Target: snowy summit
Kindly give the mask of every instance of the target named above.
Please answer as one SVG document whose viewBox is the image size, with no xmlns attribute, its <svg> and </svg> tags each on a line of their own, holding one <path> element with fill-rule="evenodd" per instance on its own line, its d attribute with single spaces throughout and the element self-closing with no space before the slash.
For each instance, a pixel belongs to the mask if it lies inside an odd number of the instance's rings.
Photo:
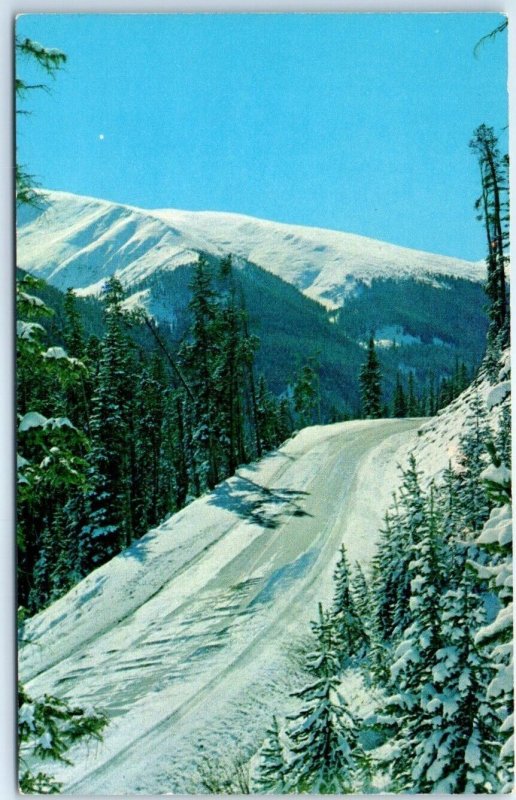
<svg viewBox="0 0 516 800">
<path fill-rule="evenodd" d="M 300 289 L 304 294 L 331 309 L 339 307 L 360 282 L 368 284 L 375 278 L 394 278 L 436 282 L 445 275 L 482 283 L 485 277 L 485 262 L 473 262 L 417 251 L 349 233 L 278 223 L 232 213 L 170 210 L 148 210 L 58 191 L 46 191 L 41 193 L 44 201 L 40 209 L 21 209 L 18 221 L 18 266 L 42 277 L 60 289 L 72 287 L 84 294 L 97 294 L 104 280 L 116 271 L 125 286 L 130 288 L 153 273 L 196 262 L 199 251 L 219 258 L 230 253 L 237 259 L 256 264 Z"/>
</svg>

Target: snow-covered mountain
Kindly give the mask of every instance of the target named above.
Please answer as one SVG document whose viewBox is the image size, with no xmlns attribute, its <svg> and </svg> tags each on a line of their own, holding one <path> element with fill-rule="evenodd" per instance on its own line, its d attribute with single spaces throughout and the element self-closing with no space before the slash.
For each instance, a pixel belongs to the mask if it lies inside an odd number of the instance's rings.
<svg viewBox="0 0 516 800">
<path fill-rule="evenodd" d="M 111 202 L 54 191 L 44 191 L 40 209 L 21 209 L 18 220 L 18 266 L 39 275 L 60 289 L 72 287 L 86 293 L 96 293 L 105 279 L 116 271 L 126 287 L 134 287 L 154 273 L 174 270 L 178 267 L 196 261 L 199 251 L 218 257 L 231 253 L 240 261 L 253 263 L 276 275 L 329 308 L 339 307 L 358 285 L 380 278 L 412 279 L 421 282 L 437 281 L 445 275 L 477 282 L 484 281 L 485 269 L 484 262 L 470 262 L 400 247 L 349 233 L 277 223 L 236 214 L 171 210 L 144 210 Z"/>
</svg>

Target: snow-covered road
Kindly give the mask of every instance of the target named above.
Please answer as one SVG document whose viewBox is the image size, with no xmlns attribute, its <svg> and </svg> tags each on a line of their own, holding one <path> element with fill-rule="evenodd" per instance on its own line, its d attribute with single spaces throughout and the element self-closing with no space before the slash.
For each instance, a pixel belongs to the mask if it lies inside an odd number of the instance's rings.
<svg viewBox="0 0 516 800">
<path fill-rule="evenodd" d="M 319 602 L 328 596 L 337 549 L 344 540 L 351 560 L 367 561 L 396 481 L 397 453 L 415 439 L 420 420 L 357 421 L 305 429 L 275 453 L 246 468 L 148 534 L 128 550 L 90 575 L 67 595 L 29 622 L 23 636 L 29 642 L 20 651 L 20 673 L 33 697 L 48 691 L 106 711 L 111 719 L 103 745 L 72 751 L 73 766 L 53 771 L 70 793 L 93 794 L 184 792 L 192 788 L 191 769 L 199 750 L 212 754 L 234 740 L 244 746 L 261 737 L 282 693 L 275 692 L 288 670 L 287 648 L 296 633 L 303 633 Z"/>
</svg>

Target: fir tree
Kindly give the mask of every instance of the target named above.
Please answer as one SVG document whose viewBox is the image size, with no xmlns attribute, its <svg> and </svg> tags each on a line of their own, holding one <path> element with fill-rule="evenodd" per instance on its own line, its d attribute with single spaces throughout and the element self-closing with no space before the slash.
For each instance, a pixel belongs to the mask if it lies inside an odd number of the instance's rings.
<svg viewBox="0 0 516 800">
<path fill-rule="evenodd" d="M 493 437 L 487 421 L 487 415 L 485 406 L 477 393 L 472 399 L 466 422 L 466 431 L 461 437 L 459 445 L 460 450 L 457 480 L 457 495 L 461 510 L 461 517 L 464 525 L 470 533 L 478 532 L 488 518 L 491 506 L 485 492 L 481 477 L 482 473 L 486 467 L 488 459 L 486 445 Z"/>
<path fill-rule="evenodd" d="M 131 543 L 134 534 L 131 513 L 131 473 L 134 462 L 134 446 L 132 410 L 134 369 L 128 339 L 124 332 L 124 324 L 122 306 L 123 292 L 120 282 L 114 277 L 107 283 L 104 297 L 106 309 L 106 335 L 102 345 L 97 387 L 92 402 L 91 434 L 92 446 L 89 456 L 91 489 L 88 496 L 87 520 L 81 533 L 81 558 L 83 570 L 88 571 L 109 559 Z"/>
<path fill-rule="evenodd" d="M 314 366 L 308 363 L 302 367 L 295 381 L 293 390 L 294 408 L 298 418 L 300 427 L 304 427 L 313 423 L 313 416 L 317 403 L 318 392 L 317 391 L 317 378 Z"/>
<path fill-rule="evenodd" d="M 267 793 L 276 794 L 283 793 L 285 786 L 284 781 L 285 763 L 282 744 L 280 740 L 280 728 L 277 718 L 273 717 L 272 723 L 266 733 L 266 738 L 258 752 L 257 757 L 257 764 L 254 771 L 252 784 L 253 792 L 260 793 Z"/>
<path fill-rule="evenodd" d="M 495 506 L 475 541 L 484 556 L 482 565 L 472 560 L 472 565 L 477 572 L 479 581 L 488 581 L 491 589 L 498 597 L 500 605 L 496 618 L 488 624 L 484 624 L 476 633 L 475 644 L 484 651 L 494 667 L 494 674 L 487 688 L 487 703 L 496 711 L 498 718 L 498 753 L 501 770 L 501 792 L 511 792 L 514 781 L 514 676 L 513 653 L 513 588 L 511 475 L 501 456 L 503 448 L 498 452 L 495 448 L 491 448 L 491 464 L 481 476 Z M 506 424 L 502 416 L 500 426 Z"/>
<path fill-rule="evenodd" d="M 500 153 L 498 141 L 493 128 L 482 124 L 475 131 L 469 146 L 477 156 L 481 175 L 482 194 L 476 202 L 478 218 L 484 222 L 487 248 L 487 275 L 486 292 L 489 299 L 489 309 L 490 325 L 488 339 L 491 348 L 507 346 L 509 339 L 509 307 L 505 273 L 508 260 L 509 233 L 508 190 L 508 158 Z"/>
<path fill-rule="evenodd" d="M 334 587 L 334 592 L 332 610 L 332 621 L 337 633 L 340 646 L 341 662 L 344 663 L 359 652 L 364 645 L 365 637 L 361 621 L 357 612 L 350 584 L 350 570 L 344 544 L 342 544 L 339 553 L 339 558 L 333 575 Z"/>
<path fill-rule="evenodd" d="M 287 790 L 300 793 L 345 793 L 352 790 L 354 776 L 362 752 L 358 744 L 356 723 L 338 692 L 338 657 L 336 653 L 338 646 L 330 617 L 319 607 L 319 620 L 311 625 L 316 638 L 316 649 L 307 656 L 307 668 L 314 676 L 314 680 L 308 685 L 292 695 L 302 701 L 300 711 L 287 717 L 290 722 L 287 732 L 291 756 L 285 771 L 285 783 Z"/>
<path fill-rule="evenodd" d="M 407 404 L 399 370 L 396 376 L 396 383 L 393 408 L 393 416 L 397 418 L 402 418 L 407 416 Z"/>
<path fill-rule="evenodd" d="M 410 624 L 403 630 L 403 634 L 394 654 L 390 678 L 392 693 L 387 702 L 387 714 L 396 725 L 397 731 L 394 738 L 396 753 L 389 766 L 396 791 L 413 790 L 415 775 L 414 744 L 426 741 L 429 723 L 426 711 L 429 700 L 428 689 L 432 682 L 431 670 L 435 655 L 441 644 L 441 634 L 439 622 L 439 600 L 443 586 L 444 564 L 443 543 L 432 490 L 427 504 L 423 506 L 417 542 L 410 544 L 411 559 L 407 567 L 410 593 L 409 600 L 411 615 Z"/>
<path fill-rule="evenodd" d="M 461 576 L 458 584 L 449 589 L 442 598 L 440 621 L 440 638 L 443 646 L 436 651 L 430 680 L 424 691 L 420 712 L 424 725 L 414 748 L 411 791 L 424 792 L 436 792 L 449 794 L 495 792 L 498 787 L 497 717 L 492 705 L 487 702 L 486 691 L 493 673 L 493 667 L 480 651 L 474 640 L 475 634 L 485 618 L 483 598 L 476 589 L 472 569 L 467 565 L 468 549 L 461 541 L 454 546 L 463 552 L 454 558 L 461 561 Z"/>
<path fill-rule="evenodd" d="M 363 645 L 363 655 L 367 654 L 373 639 L 373 626 L 372 603 L 371 593 L 363 571 L 359 563 L 356 562 L 353 569 L 351 584 L 351 593 L 356 612 L 361 628 L 361 634 Z"/>
<path fill-rule="evenodd" d="M 374 339 L 372 335 L 369 340 L 367 358 L 361 369 L 359 379 L 361 392 L 362 406 L 362 413 L 364 418 L 373 419 L 382 417 L 382 403 L 381 380 L 380 366 L 375 347 Z"/>
</svg>

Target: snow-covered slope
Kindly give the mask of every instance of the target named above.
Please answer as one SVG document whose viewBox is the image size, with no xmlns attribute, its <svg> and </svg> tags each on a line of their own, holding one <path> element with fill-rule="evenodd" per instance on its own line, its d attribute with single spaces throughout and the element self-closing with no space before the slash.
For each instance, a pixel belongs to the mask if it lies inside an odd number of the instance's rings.
<svg viewBox="0 0 516 800">
<path fill-rule="evenodd" d="M 350 559 L 365 562 L 371 557 L 383 510 L 388 504 L 400 446 L 414 439 L 419 420 L 373 420 L 306 428 L 276 452 L 245 468 L 146 535 L 127 550 L 89 575 L 66 595 L 26 623 L 20 655 L 20 676 L 34 697 L 51 692 L 106 711 L 111 721 L 99 748 L 78 747 L 70 753 L 74 766 L 51 768 L 68 792 L 84 794 L 181 793 L 192 791 L 194 766 L 201 753 L 215 757 L 233 746 L 257 746 L 271 717 L 285 701 L 290 672 L 288 649 L 295 637 L 304 634 L 320 600 L 332 591 L 332 574 L 340 542 L 345 540 Z"/>
<path fill-rule="evenodd" d="M 172 269 L 195 261 L 200 251 L 217 256 L 232 254 L 242 261 L 250 261 L 275 274 L 331 309 L 341 306 L 346 296 L 361 282 L 368 284 L 374 278 L 402 278 L 422 281 L 437 280 L 442 276 L 455 276 L 478 282 L 485 278 L 484 262 L 473 262 L 407 249 L 353 234 L 272 222 L 235 214 L 215 212 L 192 212 L 176 210 L 146 210 L 57 191 L 45 191 L 41 210 L 21 209 L 18 220 L 18 266 L 39 275 L 61 289 L 72 287 L 90 294 L 98 291 L 104 279 L 117 271 L 127 287 L 136 286 L 141 280 L 158 271 Z"/>
</svg>

